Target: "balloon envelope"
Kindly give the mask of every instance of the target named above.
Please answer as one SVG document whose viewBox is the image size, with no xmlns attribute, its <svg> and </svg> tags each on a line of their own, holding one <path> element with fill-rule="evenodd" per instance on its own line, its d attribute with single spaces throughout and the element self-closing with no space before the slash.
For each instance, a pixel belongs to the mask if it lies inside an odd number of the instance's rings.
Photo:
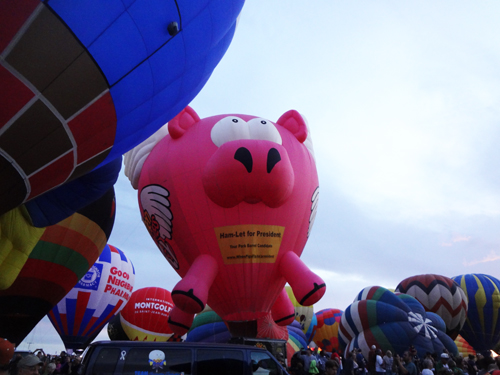
<svg viewBox="0 0 500 375">
<path fill-rule="evenodd" d="M 316 345 L 323 350 L 330 352 L 334 349 L 339 351 L 339 339 L 338 341 L 339 326 L 343 312 L 342 310 L 330 308 L 322 310 L 316 313 L 317 322 L 313 329 L 313 340 Z"/>
<path fill-rule="evenodd" d="M 111 318 L 122 310 L 132 294 L 135 278 L 135 273 L 132 263 L 122 251 L 108 244 L 92 267 L 76 285 L 49 313 L 49 318 L 61 337 L 66 349 L 84 349 L 97 335 Z"/>
<path fill-rule="evenodd" d="M 71 290 L 93 265 L 105 247 L 113 226 L 115 214 L 114 189 L 110 189 L 104 196 L 68 218 L 55 225 L 47 227 L 40 240 L 35 247 L 11 287 L 0 292 L 0 336 L 8 339 L 12 342 L 20 343 L 43 317 Z"/>
<path fill-rule="evenodd" d="M 288 284 L 285 288 L 289 298 L 294 306 L 295 312 L 295 320 L 299 322 L 301 328 L 304 333 L 308 332 L 310 326 L 314 315 L 314 310 L 313 306 L 303 306 L 299 303 L 295 297 L 291 288 Z"/>
<path fill-rule="evenodd" d="M 404 294 L 396 294 L 382 287 L 374 286 L 363 289 L 358 295 L 353 303 L 347 308 L 342 316 L 339 328 L 339 337 L 340 347 L 346 352 L 357 348 L 361 349 L 364 356 L 368 358 L 370 347 L 375 345 L 385 351 L 389 350 L 402 356 L 403 352 L 413 345 L 421 357 L 425 356 L 427 352 L 434 353 L 442 353 L 444 348 L 454 355 L 458 354 L 456 346 L 451 338 L 446 334 L 444 321 L 436 314 L 431 312 L 426 312 L 422 305 L 412 296 Z"/>
<path fill-rule="evenodd" d="M 248 322 L 249 327 L 260 319 L 265 319 L 288 281 L 301 304 L 312 304 L 321 298 L 326 288 L 324 281 L 312 273 L 299 258 L 304 248 L 314 221 L 318 200 L 318 178 L 307 126 L 302 116 L 293 110 L 282 115 L 275 124 L 268 120 L 248 115 L 220 115 L 201 119 L 192 108 L 188 107 L 167 124 L 169 133 L 155 145 L 142 167 L 138 181 L 139 203 L 143 220 L 156 244 L 182 279 L 173 289 L 172 296 L 177 308 L 193 315 L 201 311 L 207 303 L 221 316 L 235 336 L 240 326 Z M 264 337 L 254 330 L 251 337 Z"/>
<path fill-rule="evenodd" d="M 458 335 L 454 340 L 460 355 L 464 358 L 468 358 L 466 357 L 471 354 L 475 356 L 476 352 L 470 344 L 460 335 Z"/>
<path fill-rule="evenodd" d="M 201 90 L 230 44 L 244 0 L 174 1 L 110 1 L 21 0 L 0 2 L 1 25 L 0 58 L 2 65 L 0 69 L 1 89 L 0 136 L 0 214 L 55 187 L 84 174 L 118 157 L 146 138 L 181 111 Z"/>
<path fill-rule="evenodd" d="M 400 282 L 396 288 L 396 292 L 408 294 L 414 297 L 424 306 L 425 310 L 438 314 L 444 321 L 446 325 L 446 333 L 453 339 L 455 339 L 463 326 L 465 322 L 467 314 L 467 297 L 461 287 L 453 280 L 444 276 L 432 274 L 426 274 L 422 275 L 418 275 L 407 278 Z"/>
<path fill-rule="evenodd" d="M 481 274 L 466 274 L 451 278 L 457 282 L 467 295 L 468 301 L 468 311 L 466 321 L 459 334 L 477 351 L 493 350 L 500 339 L 500 281 L 492 276 Z"/>
<path fill-rule="evenodd" d="M 124 330 L 131 341 L 167 341 L 173 334 L 168 325 L 168 317 L 173 306 L 171 295 L 169 291 L 165 289 L 157 287 L 146 287 L 133 292 L 129 301 L 121 313 L 121 323 Z"/>
</svg>

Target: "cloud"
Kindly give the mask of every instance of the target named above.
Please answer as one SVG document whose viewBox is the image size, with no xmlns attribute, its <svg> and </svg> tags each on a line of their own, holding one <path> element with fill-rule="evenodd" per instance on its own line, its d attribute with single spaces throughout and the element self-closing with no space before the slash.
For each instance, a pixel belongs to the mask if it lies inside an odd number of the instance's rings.
<svg viewBox="0 0 500 375">
<path fill-rule="evenodd" d="M 482 263 L 486 263 L 493 262 L 499 260 L 500 260 L 500 255 L 498 255 L 495 251 L 491 251 L 489 254 L 482 259 L 480 260 L 474 260 L 469 262 L 465 261 L 463 263 L 464 266 L 470 266 Z"/>
<path fill-rule="evenodd" d="M 467 242 L 471 240 L 472 238 L 472 236 L 468 236 L 456 235 L 452 238 L 451 242 L 445 242 L 441 243 L 441 246 L 444 247 L 449 247 L 453 246 L 454 243 L 461 242 Z"/>
</svg>

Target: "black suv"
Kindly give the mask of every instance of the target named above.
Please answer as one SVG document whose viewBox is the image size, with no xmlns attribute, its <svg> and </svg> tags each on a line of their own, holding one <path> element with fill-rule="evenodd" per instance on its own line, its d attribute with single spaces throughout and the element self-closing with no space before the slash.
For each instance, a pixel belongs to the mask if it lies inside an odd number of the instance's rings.
<svg viewBox="0 0 500 375">
<path fill-rule="evenodd" d="M 267 350 L 246 345 L 202 343 L 170 342 L 105 341 L 92 343 L 84 353 L 80 375 L 171 375 L 175 374 L 190 375 L 287 375 L 286 371 L 279 363 Z"/>
</svg>

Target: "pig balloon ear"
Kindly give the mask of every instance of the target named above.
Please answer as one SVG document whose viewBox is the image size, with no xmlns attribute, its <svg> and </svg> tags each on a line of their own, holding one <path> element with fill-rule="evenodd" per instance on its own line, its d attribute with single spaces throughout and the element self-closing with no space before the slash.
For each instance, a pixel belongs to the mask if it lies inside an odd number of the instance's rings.
<svg viewBox="0 0 500 375">
<path fill-rule="evenodd" d="M 168 123 L 168 131 L 171 137 L 174 139 L 180 138 L 191 126 L 200 120 L 200 118 L 198 115 L 191 107 L 187 106 L 175 117 L 170 121 Z"/>
<path fill-rule="evenodd" d="M 299 112 L 295 110 L 290 110 L 285 113 L 278 119 L 277 124 L 281 125 L 294 134 L 298 141 L 302 143 L 306 140 L 308 132 L 306 122 L 305 120 Z"/>
</svg>

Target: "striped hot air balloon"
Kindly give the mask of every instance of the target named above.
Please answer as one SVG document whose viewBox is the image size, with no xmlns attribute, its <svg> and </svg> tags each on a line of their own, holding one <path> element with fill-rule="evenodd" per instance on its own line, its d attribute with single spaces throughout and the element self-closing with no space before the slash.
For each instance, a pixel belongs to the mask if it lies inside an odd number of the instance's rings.
<svg viewBox="0 0 500 375">
<path fill-rule="evenodd" d="M 114 189 L 110 189 L 104 196 L 71 216 L 55 225 L 47 227 L 41 238 L 33 250 L 12 286 L 0 292 L 0 336 L 5 337 L 12 342 L 20 343 L 37 323 L 71 290 L 93 265 L 105 247 L 113 226 L 115 214 Z"/>
<path fill-rule="evenodd" d="M 48 317 L 59 334 L 68 351 L 85 348 L 99 333 L 107 322 L 123 309 L 132 294 L 135 277 L 135 272 L 132 264 L 128 257 L 120 250 L 108 244 L 91 268 L 77 284 L 50 312 Z"/>
<path fill-rule="evenodd" d="M 446 325 L 446 333 L 453 339 L 455 339 L 463 326 L 465 322 L 467 314 L 467 298 L 462 288 L 453 280 L 444 276 L 432 274 L 425 274 L 410 277 L 405 279 L 398 284 L 395 291 L 411 295 L 419 301 L 427 311 L 436 313 L 443 319 Z"/>
<path fill-rule="evenodd" d="M 468 312 L 466 320 L 460 334 L 476 351 L 480 351 L 493 350 L 500 340 L 500 281 L 492 276 L 481 274 L 466 274 L 451 278 L 457 282 L 464 291 L 468 299 Z"/>
<path fill-rule="evenodd" d="M 367 359 L 371 345 L 375 345 L 385 351 L 389 350 L 400 355 L 406 350 L 413 345 L 421 357 L 425 356 L 426 352 L 435 352 L 440 353 L 445 349 L 454 354 L 458 354 L 456 346 L 452 339 L 446 334 L 444 321 L 436 314 L 431 312 L 426 312 L 422 305 L 414 298 L 409 295 L 403 294 L 398 295 L 382 287 L 372 286 L 364 289 L 358 294 L 354 302 L 347 308 L 342 316 L 339 328 L 339 343 L 342 350 L 351 351 L 355 348 L 360 348 Z"/>
</svg>

